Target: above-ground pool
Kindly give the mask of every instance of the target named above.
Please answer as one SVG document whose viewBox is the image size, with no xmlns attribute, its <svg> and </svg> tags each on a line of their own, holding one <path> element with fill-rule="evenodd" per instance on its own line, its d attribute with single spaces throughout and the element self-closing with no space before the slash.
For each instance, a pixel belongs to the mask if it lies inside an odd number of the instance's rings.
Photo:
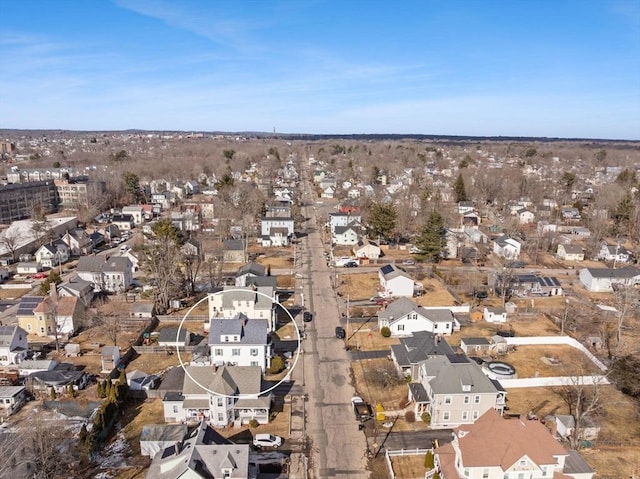
<svg viewBox="0 0 640 479">
<path fill-rule="evenodd" d="M 499 361 L 492 361 L 484 364 L 483 367 L 484 372 L 492 379 L 512 379 L 517 377 L 517 375 L 515 367 L 505 362 Z"/>
</svg>

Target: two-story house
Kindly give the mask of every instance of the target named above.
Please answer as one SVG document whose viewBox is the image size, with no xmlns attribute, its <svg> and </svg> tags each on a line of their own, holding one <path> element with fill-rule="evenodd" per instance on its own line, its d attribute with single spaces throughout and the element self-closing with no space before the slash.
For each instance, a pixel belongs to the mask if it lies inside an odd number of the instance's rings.
<svg viewBox="0 0 640 479">
<path fill-rule="evenodd" d="M 633 286 L 640 285 L 640 269 L 633 267 L 619 268 L 621 269 L 603 268 L 585 268 L 580 270 L 579 275 L 580 282 L 588 291 L 595 292 L 612 292 L 615 286 Z"/>
<path fill-rule="evenodd" d="M 557 248 L 556 256 L 560 259 L 567 261 L 584 261 L 584 252 L 583 248 L 577 245 L 566 244 L 559 244 Z"/>
<path fill-rule="evenodd" d="M 416 304 L 406 297 L 401 297 L 388 305 L 378 313 L 378 328 L 389 327 L 392 336 L 408 336 L 416 332 L 423 331 L 427 331 L 436 334 L 445 335 L 449 335 L 455 330 L 459 329 L 459 324 L 450 309 L 442 308 L 426 309 Z"/>
<path fill-rule="evenodd" d="M 453 441 L 435 449 L 435 463 L 442 479 L 543 479 L 548 478 L 593 479 L 594 472 L 581 455 L 573 450 L 568 451 L 554 439 L 542 422 L 523 418 L 504 418 L 494 410 L 488 409 L 475 423 L 457 426 L 453 432 Z"/>
<path fill-rule="evenodd" d="M 163 400 L 165 422 L 189 422 L 206 420 L 215 427 L 225 427 L 232 423 L 242 425 L 254 420 L 261 424 L 268 424 L 272 397 L 271 393 L 263 393 L 261 368 L 254 366 L 223 366 L 215 370 L 209 367 L 186 366 L 182 394 L 167 394 Z"/>
<path fill-rule="evenodd" d="M 269 337 L 269 321 L 265 319 L 250 319 L 242 314 L 232 318 L 212 320 L 210 324 L 209 336 L 210 358 L 211 364 L 219 367 L 223 365 L 244 366 L 259 366 L 263 372 L 270 367 L 272 352 L 272 344 Z"/>
<path fill-rule="evenodd" d="M 521 243 L 515 239 L 502 235 L 494 240 L 493 247 L 493 251 L 497 256 L 502 257 L 506 259 L 515 259 L 519 258 L 521 249 Z"/>
<path fill-rule="evenodd" d="M 74 296 L 58 296 L 55 285 L 52 285 L 50 295 L 44 298 L 33 310 L 33 316 L 29 317 L 25 315 L 19 318 L 19 325 L 30 334 L 34 334 L 41 337 L 47 337 L 71 335 L 74 333 L 76 324 L 82 319 L 84 312 L 84 306 L 80 300 Z"/>
<path fill-rule="evenodd" d="M 122 215 L 129 215 L 132 217 L 134 225 L 140 225 L 144 222 L 145 218 L 144 209 L 141 205 L 130 205 L 122 208 Z"/>
<path fill-rule="evenodd" d="M 275 324 L 276 312 L 275 305 L 277 300 L 275 288 L 268 286 L 260 286 L 254 287 L 251 286 L 247 287 L 225 287 L 221 290 L 208 295 L 209 317 L 209 322 L 205 322 L 205 330 L 209 330 L 210 323 L 221 318 L 233 318 L 240 314 L 244 314 L 246 317 L 254 319 L 265 319 L 269 321 L 269 331 L 275 330 Z"/>
<path fill-rule="evenodd" d="M 411 336 L 399 338 L 399 344 L 390 346 L 391 352 L 391 358 L 395 365 L 398 371 L 406 377 L 417 377 L 419 364 L 430 357 L 437 355 L 453 355 L 454 352 L 450 345 L 439 335 L 426 331 L 416 331 Z"/>
<path fill-rule="evenodd" d="M 113 256 L 84 256 L 79 258 L 76 273 L 80 278 L 93 284 L 95 292 L 122 293 L 126 291 L 132 283 L 133 277 L 132 265 L 129 259 L 125 257 Z"/>
<path fill-rule="evenodd" d="M 5 366 L 15 364 L 19 364 L 26 359 L 28 347 L 27 340 L 27 332 L 17 325 L 8 325 L 6 326 L 0 326 L 0 365 Z"/>
<path fill-rule="evenodd" d="M 332 234 L 332 243 L 336 245 L 350 246 L 358 243 L 360 229 L 354 222 L 344 227 L 340 226 L 336 226 Z"/>
<path fill-rule="evenodd" d="M 64 263 L 69 260 L 70 252 L 69 248 L 65 242 L 61 240 L 57 240 L 43 245 L 36 251 L 35 256 L 36 261 L 44 268 L 52 268 Z"/>
<path fill-rule="evenodd" d="M 435 429 L 453 427 L 474 422 L 488 410 L 493 409 L 502 414 L 506 405 L 506 392 L 498 382 L 487 377 L 477 363 L 471 360 L 465 355 L 451 355 L 447 356 L 432 356 L 418 365 L 418 374 L 414 381 L 409 384 L 409 400 L 414 402 L 414 411 L 419 418 L 425 412 L 429 414 L 431 427 Z"/>
<path fill-rule="evenodd" d="M 261 219 L 261 236 L 263 239 L 263 243 L 265 238 L 269 240 L 272 246 L 286 246 L 290 243 L 294 233 L 294 222 L 293 218 L 284 216 L 266 216 Z"/>
<path fill-rule="evenodd" d="M 351 223 L 360 224 L 361 222 L 361 215 L 351 212 L 345 213 L 329 213 L 329 227 L 331 232 L 333 233 L 336 227 L 345 227 Z"/>
<path fill-rule="evenodd" d="M 94 240 L 87 234 L 85 230 L 78 228 L 69 230 L 62 236 L 61 240 L 68 246 L 71 256 L 78 256 L 91 253 L 94 246 Z"/>
</svg>

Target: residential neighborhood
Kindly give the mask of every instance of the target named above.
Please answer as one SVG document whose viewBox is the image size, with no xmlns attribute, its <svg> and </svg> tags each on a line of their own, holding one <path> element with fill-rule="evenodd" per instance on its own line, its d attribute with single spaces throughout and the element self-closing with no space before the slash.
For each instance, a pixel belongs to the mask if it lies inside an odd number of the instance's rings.
<svg viewBox="0 0 640 479">
<path fill-rule="evenodd" d="M 263 140 L 241 137 L 113 132 L 109 154 L 136 156 L 158 144 L 181 155 L 186 144 L 229 160 L 227 168 L 189 157 L 197 172 L 153 170 L 143 161 L 131 171 L 92 164 L 81 170 L 6 154 L 1 198 L 4 224 L 0 232 L 0 368 L 1 440 L 27 433 L 29 420 L 54 416 L 64 430 L 60 440 L 76 451 L 64 462 L 74 477 L 120 478 L 126 470 L 147 478 L 212 477 L 266 478 L 343 477 L 342 458 L 356 477 L 522 478 L 569 477 L 576 479 L 633 477 L 638 445 L 636 371 L 640 289 L 638 224 L 633 215 L 619 215 L 623 198 L 599 200 L 599 193 L 640 172 L 635 149 L 619 156 L 613 149 L 608 160 L 622 167 L 615 175 L 605 166 L 584 162 L 569 187 L 558 180 L 570 171 L 578 145 L 536 144 L 535 155 L 522 143 L 519 153 L 500 142 L 394 140 L 394 150 L 357 140 Z M 91 141 L 79 133 L 68 138 L 16 137 L 10 143 L 43 157 L 53 138 L 91 153 Z M 16 191 L 35 187 L 56 200 L 46 212 L 26 205 Z M 99 187 L 100 197 L 90 191 L 68 200 L 69 184 L 42 184 L 64 175 L 71 184 Z M 528 182 L 526 191 L 490 183 L 501 175 Z M 629 189 L 637 215 L 637 180 Z M 110 188 L 115 180 L 122 184 L 116 195 Z M 118 467 L 104 457 L 117 454 Z"/>
</svg>

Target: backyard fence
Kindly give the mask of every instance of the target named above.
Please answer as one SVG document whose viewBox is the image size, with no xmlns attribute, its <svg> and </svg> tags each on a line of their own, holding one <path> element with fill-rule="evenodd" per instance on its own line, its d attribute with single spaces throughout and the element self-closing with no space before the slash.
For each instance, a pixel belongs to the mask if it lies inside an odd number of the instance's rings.
<svg viewBox="0 0 640 479">
<path fill-rule="evenodd" d="M 427 448 L 413 448 L 411 449 L 385 450 L 385 460 L 387 467 L 390 479 L 395 479 L 396 477 L 392 464 L 391 457 L 406 456 L 425 455 L 429 452 L 433 452 L 433 449 Z M 430 477 L 428 471 L 424 478 Z M 430 471 L 432 476 L 435 469 L 434 471 Z"/>
</svg>

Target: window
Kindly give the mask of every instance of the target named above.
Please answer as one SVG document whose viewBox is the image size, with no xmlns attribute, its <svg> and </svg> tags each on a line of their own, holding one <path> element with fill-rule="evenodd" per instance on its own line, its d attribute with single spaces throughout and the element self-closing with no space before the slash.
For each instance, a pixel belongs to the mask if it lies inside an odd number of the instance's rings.
<svg viewBox="0 0 640 479">
<path fill-rule="evenodd" d="M 480 402 L 480 396 L 478 395 L 477 394 L 474 398 L 474 400 L 475 404 L 479 404 Z"/>
<path fill-rule="evenodd" d="M 236 348 L 232 349 L 232 356 L 240 356 L 240 350 L 239 348 Z"/>
<path fill-rule="evenodd" d="M 470 402 L 470 397 L 468 396 L 464 396 L 464 404 L 469 404 Z"/>
<path fill-rule="evenodd" d="M 251 348 L 250 353 L 251 356 L 258 356 L 258 349 L 256 348 Z"/>
<path fill-rule="evenodd" d="M 524 479 L 525 476 L 524 473 L 518 473 L 517 479 Z"/>
<path fill-rule="evenodd" d="M 462 420 L 464 421 L 468 420 L 468 411 L 463 411 L 462 414 Z"/>
<path fill-rule="evenodd" d="M 445 396 L 444 401 L 445 404 L 452 404 L 452 397 L 450 396 Z"/>
<path fill-rule="evenodd" d="M 174 405 L 172 409 L 174 414 L 177 413 L 178 413 L 178 406 L 176 405 Z"/>
<path fill-rule="evenodd" d="M 450 420 L 450 413 L 449 411 L 445 411 L 444 413 L 443 411 L 443 420 L 447 421 Z"/>
<path fill-rule="evenodd" d="M 479 415 L 479 411 L 473 411 L 473 418 L 474 420 L 478 419 Z"/>
<path fill-rule="evenodd" d="M 483 469 L 483 471 L 482 478 L 484 479 L 488 479 L 489 477 L 489 469 L 485 469 L 487 468 Z"/>
<path fill-rule="evenodd" d="M 404 329 L 405 329 L 403 324 L 399 324 L 397 327 L 397 330 L 400 331 L 404 331 Z"/>
<path fill-rule="evenodd" d="M 258 361 L 251 361 L 250 364 L 250 366 L 259 366 L 259 365 Z"/>
<path fill-rule="evenodd" d="M 218 422 L 220 422 L 224 421 L 224 414 L 220 413 L 218 413 L 217 418 Z"/>
<path fill-rule="evenodd" d="M 469 475 L 469 469 L 467 468 L 465 468 L 463 474 L 466 477 L 470 476 Z"/>
<path fill-rule="evenodd" d="M 27 326 L 27 330 L 30 331 L 32 330 L 32 325 L 29 323 Z"/>
<path fill-rule="evenodd" d="M 217 399 L 217 405 L 218 407 L 222 407 L 224 405 L 223 402 L 223 398 L 219 397 Z"/>
<path fill-rule="evenodd" d="M 232 340 L 237 342 L 239 339 L 239 337 L 238 336 L 234 336 L 233 338 L 234 339 Z"/>
</svg>

